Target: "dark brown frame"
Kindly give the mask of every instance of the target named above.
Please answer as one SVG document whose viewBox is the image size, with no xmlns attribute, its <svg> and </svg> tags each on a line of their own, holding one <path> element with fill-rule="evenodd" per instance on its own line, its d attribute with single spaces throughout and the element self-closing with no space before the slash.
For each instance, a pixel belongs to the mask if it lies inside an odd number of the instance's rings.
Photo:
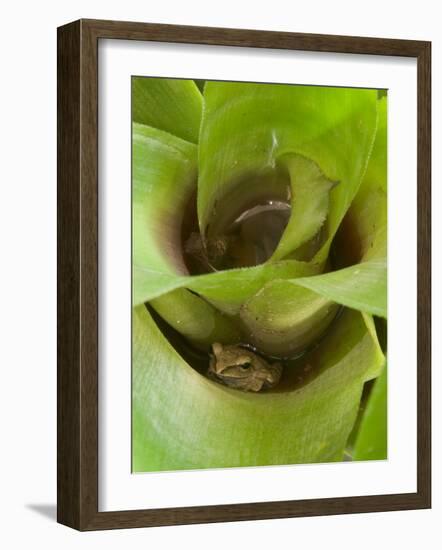
<svg viewBox="0 0 442 550">
<path fill-rule="evenodd" d="M 246 30 L 92 20 L 80 20 L 58 28 L 58 424 L 58 522 L 80 530 L 89 530 L 261 519 L 429 508 L 431 504 L 431 409 L 430 334 L 431 312 L 430 248 L 431 90 L 431 42 Z M 418 195 L 418 384 L 417 393 L 418 421 L 417 430 L 418 452 L 416 493 L 241 504 L 107 512 L 98 512 L 98 175 L 97 170 L 98 138 L 97 114 L 98 108 L 98 40 L 103 38 L 229 46 L 413 57 L 418 59 Z"/>
</svg>

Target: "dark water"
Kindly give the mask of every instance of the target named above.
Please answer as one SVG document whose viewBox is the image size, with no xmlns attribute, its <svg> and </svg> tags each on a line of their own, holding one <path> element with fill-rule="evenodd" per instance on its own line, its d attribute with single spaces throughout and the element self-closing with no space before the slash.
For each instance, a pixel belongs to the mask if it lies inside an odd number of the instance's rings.
<svg viewBox="0 0 442 550">
<path fill-rule="evenodd" d="M 182 245 L 185 264 L 191 274 L 195 274 L 258 265 L 268 260 L 276 249 L 290 218 L 291 209 L 290 200 L 290 187 L 285 177 L 265 174 L 242 182 L 242 186 L 237 187 L 224 197 L 222 201 L 215 201 L 210 221 L 203 239 L 199 231 L 196 208 L 196 196 L 192 197 L 191 201 L 186 210 L 182 231 Z M 253 191 L 253 196 L 248 195 L 247 190 Z"/>
<path fill-rule="evenodd" d="M 276 200 L 270 200 L 262 204 L 256 205 L 243 212 L 220 234 L 207 240 L 207 254 L 210 265 L 217 270 L 223 270 L 231 268 L 246 267 L 262 264 L 271 257 L 276 248 L 287 225 L 289 220 L 291 209 L 288 203 Z"/>
</svg>

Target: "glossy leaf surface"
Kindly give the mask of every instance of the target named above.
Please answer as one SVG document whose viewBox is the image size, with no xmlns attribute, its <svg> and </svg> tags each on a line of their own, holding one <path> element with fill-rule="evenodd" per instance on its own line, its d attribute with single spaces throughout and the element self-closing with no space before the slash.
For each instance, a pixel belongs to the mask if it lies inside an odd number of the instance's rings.
<svg viewBox="0 0 442 550">
<path fill-rule="evenodd" d="M 162 79 L 134 79 L 133 98 L 133 309 L 133 470 L 146 471 L 339 461 L 357 417 L 364 382 L 378 376 L 385 362 L 371 315 L 387 317 L 387 226 L 386 187 L 387 99 L 378 100 L 376 90 L 218 82 L 199 82 Z M 274 201 L 291 210 L 280 240 L 264 264 L 191 275 L 184 256 L 183 219 L 195 195 L 204 253 L 248 208 Z M 208 365 L 210 345 L 217 341 L 226 344 L 239 342 L 256 347 L 260 353 L 285 359 L 282 381 L 276 389 L 255 394 L 230 389 L 204 377 Z M 207 365 L 190 364 L 171 345 L 143 304 L 147 303 L 196 349 L 204 350 Z M 374 424 L 383 420 L 379 415 L 383 389 L 379 378 L 362 421 L 355 457 L 369 456 Z"/>
<path fill-rule="evenodd" d="M 387 457 L 387 368 L 385 367 L 380 375 L 375 382 L 365 409 L 358 432 L 353 451 L 353 460 L 385 460 Z"/>
<path fill-rule="evenodd" d="M 132 82 L 132 121 L 162 130 L 193 143 L 197 143 L 202 110 L 202 96 L 194 81 L 190 80 L 157 78 L 133 77 Z"/>
<path fill-rule="evenodd" d="M 377 375 L 384 359 L 366 329 L 365 323 L 358 312 L 347 311 L 319 347 L 304 359 L 296 376 L 303 372 L 304 379 L 298 383 L 295 373 L 284 382 L 287 386 L 284 391 L 250 394 L 227 388 L 209 380 L 191 368 L 169 344 L 153 321 L 144 305 L 134 309 L 133 326 L 134 349 L 133 360 L 133 471 L 157 471 L 164 470 L 320 462 L 340 460 L 347 438 L 355 419 L 364 382 Z M 315 373 L 310 380 L 308 373 Z"/>
</svg>

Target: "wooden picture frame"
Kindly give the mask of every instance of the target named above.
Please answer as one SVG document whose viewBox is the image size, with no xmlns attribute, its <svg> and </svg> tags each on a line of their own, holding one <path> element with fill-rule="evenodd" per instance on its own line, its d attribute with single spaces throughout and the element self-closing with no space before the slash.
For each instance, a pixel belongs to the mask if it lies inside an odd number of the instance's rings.
<svg viewBox="0 0 442 550">
<path fill-rule="evenodd" d="M 183 26 L 95 20 L 80 20 L 58 28 L 58 424 L 58 522 L 80 530 L 90 530 L 262 519 L 429 508 L 431 504 L 430 339 L 431 294 L 430 271 L 430 142 L 431 46 L 429 42 L 387 39 Z M 417 469 L 417 493 L 412 493 L 223 505 L 107 512 L 98 512 L 98 159 L 98 43 L 99 39 L 116 39 L 322 52 L 412 57 L 417 59 L 418 75 L 418 196 L 418 288 Z"/>
</svg>

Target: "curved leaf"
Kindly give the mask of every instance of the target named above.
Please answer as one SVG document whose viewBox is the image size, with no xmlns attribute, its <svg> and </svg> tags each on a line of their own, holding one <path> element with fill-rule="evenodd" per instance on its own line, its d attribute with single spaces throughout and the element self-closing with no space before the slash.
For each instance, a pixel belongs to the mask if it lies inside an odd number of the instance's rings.
<svg viewBox="0 0 442 550">
<path fill-rule="evenodd" d="M 357 191 L 366 168 L 376 129 L 376 90 L 370 90 L 308 86 L 276 85 L 224 82 L 207 82 L 204 90 L 205 106 L 201 127 L 199 163 L 198 212 L 201 231 L 205 235 L 210 220 L 209 231 L 215 231 L 216 212 L 232 206 L 222 204 L 222 200 L 234 187 L 244 186 L 244 196 L 253 194 L 254 181 L 270 170 L 277 170 L 282 156 L 291 153 L 296 153 L 314 162 L 329 181 L 340 182 L 330 193 L 330 203 L 326 226 L 326 240 L 318 256 L 319 260 L 324 261 L 333 237 L 342 219 Z"/>
<path fill-rule="evenodd" d="M 201 349 L 210 350 L 213 343 L 218 342 L 225 344 L 237 343 L 240 337 L 239 330 L 232 321 L 221 313 L 210 304 L 186 289 L 180 288 L 150 301 L 150 304 L 167 323 Z"/>
<path fill-rule="evenodd" d="M 385 365 L 381 375 L 377 378 L 371 391 L 357 435 L 353 450 L 353 460 L 385 460 L 387 457 L 387 369 Z"/>
<path fill-rule="evenodd" d="M 274 261 L 287 256 L 315 237 L 327 218 L 329 206 L 329 193 L 334 183 L 326 178 L 315 163 L 299 155 L 288 155 L 280 160 L 288 167 L 290 176 L 292 199 L 292 210 L 289 222 L 276 250 L 271 259 Z"/>
<path fill-rule="evenodd" d="M 135 264 L 133 269 L 134 283 L 134 291 L 133 302 L 135 306 L 179 288 L 188 288 L 204 296 L 209 300 L 215 302 L 225 313 L 236 314 L 243 303 L 254 295 L 268 282 L 277 279 L 291 279 L 297 277 L 312 275 L 319 272 L 319 266 L 315 264 L 289 260 L 272 264 L 266 264 L 248 268 L 241 268 L 200 275 L 190 276 L 175 275 L 164 270 L 157 270 Z"/>
<path fill-rule="evenodd" d="M 271 282 L 265 286 L 254 296 L 241 307 L 240 316 L 243 323 L 246 340 L 251 343 L 260 351 L 266 354 L 277 357 L 289 357 L 301 352 L 318 339 L 325 331 L 338 312 L 338 306 L 329 300 L 297 285 L 292 280 Z"/>
<path fill-rule="evenodd" d="M 367 330 L 360 313 L 347 310 L 329 332 L 319 347 L 304 357 L 296 369 L 287 370 L 279 391 L 253 394 L 233 390 L 207 379 L 189 366 L 162 335 L 143 305 L 133 309 L 133 468 L 134 472 L 202 468 L 212 468 L 303 463 L 339 460 L 356 417 L 363 384 L 378 373 L 383 361 Z"/>
<path fill-rule="evenodd" d="M 371 157 L 361 186 L 337 234 L 335 247 L 342 262 L 347 265 L 366 260 L 386 258 L 387 252 L 387 96 L 378 101 L 378 127 Z"/>
<path fill-rule="evenodd" d="M 202 96 L 195 82 L 191 80 L 158 78 L 152 77 L 132 77 L 132 121 L 162 130 L 193 143 L 197 144 L 202 110 Z"/>
<path fill-rule="evenodd" d="M 133 222 L 133 297 L 136 304 L 145 282 L 152 293 L 159 281 L 165 282 L 182 278 L 187 272 L 181 251 L 181 227 L 184 211 L 196 186 L 196 146 L 159 130 L 138 124 L 133 125 L 133 163 L 132 174 L 133 196 L 132 200 Z M 209 336 L 223 342 L 237 341 L 237 332 L 231 324 L 220 312 L 200 298 L 191 294 L 186 290 L 178 290 L 173 294 L 174 308 L 170 309 L 171 296 L 158 298 L 153 305 L 174 327 L 180 324 L 175 316 L 179 311 L 182 319 L 186 318 L 184 333 L 193 341 L 209 348 L 213 341 L 208 341 Z M 155 275 L 149 279 L 153 269 L 157 277 L 155 283 Z M 148 299 L 142 295 L 142 301 Z"/>
<path fill-rule="evenodd" d="M 187 272 L 183 261 L 181 247 L 181 227 L 184 210 L 196 186 L 197 170 L 196 158 L 197 154 L 196 146 L 159 130 L 138 124 L 134 124 L 132 142 L 132 179 L 133 245 L 133 262 L 137 266 L 173 274 Z"/>
<path fill-rule="evenodd" d="M 385 260 L 372 260 L 344 269 L 324 274 L 293 279 L 270 281 L 241 307 L 240 313 L 247 339 L 261 351 L 274 356 L 290 356 L 303 350 L 321 336 L 337 314 L 339 304 L 364 312 L 387 318 L 387 289 L 386 264 Z"/>
<path fill-rule="evenodd" d="M 387 318 L 387 268 L 385 259 L 367 261 L 341 270 L 306 278 L 296 279 L 293 283 L 311 290 L 315 293 L 335 302 L 355 309 Z"/>
</svg>

